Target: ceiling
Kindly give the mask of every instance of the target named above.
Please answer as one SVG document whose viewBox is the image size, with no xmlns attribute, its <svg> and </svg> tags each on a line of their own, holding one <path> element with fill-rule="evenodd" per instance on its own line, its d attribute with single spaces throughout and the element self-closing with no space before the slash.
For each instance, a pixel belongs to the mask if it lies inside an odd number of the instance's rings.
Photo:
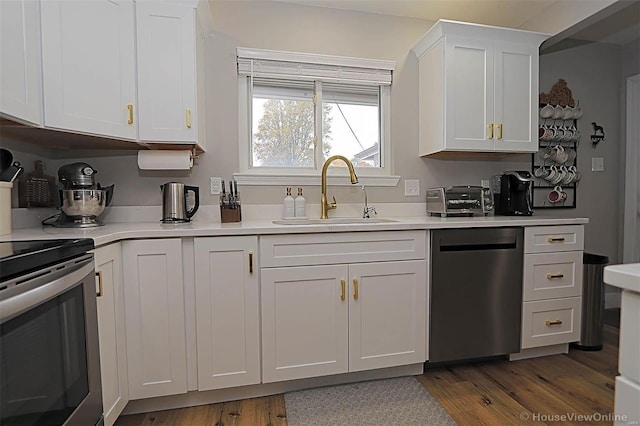
<svg viewBox="0 0 640 426">
<path fill-rule="evenodd" d="M 523 28 L 525 23 L 533 17 L 539 16 L 564 2 L 579 0 L 275 0 L 283 2 L 310 6 L 323 7 L 429 20 L 447 19 L 514 28 Z M 579 32 L 569 32 L 571 38 L 586 41 L 595 41 L 623 45 L 640 38 L 640 0 L 621 0 L 602 10 L 610 9 L 608 13 L 602 13 L 599 22 L 589 22 L 588 26 L 583 26 Z"/>
<path fill-rule="evenodd" d="M 611 7 L 607 8 L 587 19 L 583 28 L 571 35 L 571 38 L 580 40 L 593 41 L 612 44 L 623 45 L 640 38 L 640 1 L 635 0 L 629 1 L 628 0 L 619 2 Z"/>
<path fill-rule="evenodd" d="M 435 21 L 439 19 L 446 19 L 517 28 L 532 16 L 536 16 L 558 0 L 277 0 L 283 2 L 314 6 L 366 12 L 387 15 L 416 18 Z"/>
</svg>

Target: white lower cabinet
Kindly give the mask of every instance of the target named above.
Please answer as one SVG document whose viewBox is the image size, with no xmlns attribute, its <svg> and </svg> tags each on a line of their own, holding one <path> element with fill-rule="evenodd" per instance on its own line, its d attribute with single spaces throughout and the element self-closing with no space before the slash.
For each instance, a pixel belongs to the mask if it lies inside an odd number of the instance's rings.
<svg viewBox="0 0 640 426">
<path fill-rule="evenodd" d="M 558 345 L 563 345 L 580 340 L 583 263 L 584 230 L 582 225 L 571 225 L 567 226 L 541 226 L 525 228 L 522 329 L 521 347 L 523 350 Z"/>
<path fill-rule="evenodd" d="M 426 260 L 387 262 L 349 265 L 349 272 L 354 291 L 349 298 L 349 371 L 357 371 L 424 362 L 426 357 L 425 351 L 426 329 Z"/>
<path fill-rule="evenodd" d="M 260 345 L 257 252 L 258 245 L 256 236 L 194 238 L 195 256 L 195 299 L 196 315 L 198 390 L 208 390 L 255 384 L 260 383 Z"/>
<path fill-rule="evenodd" d="M 581 297 L 564 298 L 523 302 L 522 349 L 561 344 L 580 340 Z"/>
<path fill-rule="evenodd" d="M 282 268 L 264 268 L 261 272 L 263 383 L 343 373 L 348 372 L 348 304 L 346 282 L 348 278 L 348 267 L 344 265 L 319 266 Z"/>
<path fill-rule="evenodd" d="M 263 263 L 261 271 L 262 341 L 262 376 L 265 383 L 404 365 L 424 362 L 426 357 L 426 240 L 424 232 L 381 232 L 377 233 L 319 235 L 269 236 L 261 239 L 261 256 Z M 366 260 L 367 257 L 375 258 L 376 262 L 340 263 L 351 259 Z M 287 258 L 298 266 L 279 266 Z M 312 262 L 336 263 L 319 265 Z M 313 264 L 300 265 L 305 260 Z M 329 251 L 340 255 L 327 255 Z M 418 259 L 402 261 L 401 258 Z"/>
<path fill-rule="evenodd" d="M 115 243 L 95 250 L 95 268 L 99 283 L 99 294 L 97 300 L 98 328 L 100 352 L 101 376 L 104 417 L 105 426 L 113 425 L 129 400 L 124 304 L 121 247 L 120 243 Z"/>
<path fill-rule="evenodd" d="M 129 388 L 130 399 L 136 399 L 178 394 L 187 392 L 187 370 L 185 310 L 183 276 L 182 245 L 180 237 L 172 239 L 134 240 L 122 242 L 126 329 Z"/>
</svg>

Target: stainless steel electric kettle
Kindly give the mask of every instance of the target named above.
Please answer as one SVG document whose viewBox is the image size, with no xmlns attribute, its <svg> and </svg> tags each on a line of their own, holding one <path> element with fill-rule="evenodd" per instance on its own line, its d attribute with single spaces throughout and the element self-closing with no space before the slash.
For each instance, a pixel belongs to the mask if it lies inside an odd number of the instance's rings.
<svg viewBox="0 0 640 426">
<path fill-rule="evenodd" d="M 163 206 L 162 223 L 174 223 L 189 222 L 190 220 L 197 211 L 199 207 L 199 188 L 194 186 L 188 186 L 178 182 L 169 182 L 161 185 L 163 200 Z M 195 198 L 193 207 L 187 210 L 187 192 L 193 192 Z"/>
</svg>

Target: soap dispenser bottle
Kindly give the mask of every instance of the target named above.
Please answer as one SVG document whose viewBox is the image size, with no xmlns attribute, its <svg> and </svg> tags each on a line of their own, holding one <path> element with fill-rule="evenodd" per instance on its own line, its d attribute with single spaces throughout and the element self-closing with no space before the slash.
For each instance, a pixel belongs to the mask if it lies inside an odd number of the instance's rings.
<svg viewBox="0 0 640 426">
<path fill-rule="evenodd" d="M 303 195 L 303 191 L 301 187 L 298 187 L 298 192 L 297 196 L 294 201 L 295 201 L 295 214 L 296 218 L 300 218 L 302 219 L 306 218 L 306 201 Z"/>
<path fill-rule="evenodd" d="M 283 206 L 283 219 L 290 219 L 295 217 L 295 206 L 294 199 L 291 194 L 291 187 L 287 187 L 286 195 L 284 199 Z"/>
</svg>

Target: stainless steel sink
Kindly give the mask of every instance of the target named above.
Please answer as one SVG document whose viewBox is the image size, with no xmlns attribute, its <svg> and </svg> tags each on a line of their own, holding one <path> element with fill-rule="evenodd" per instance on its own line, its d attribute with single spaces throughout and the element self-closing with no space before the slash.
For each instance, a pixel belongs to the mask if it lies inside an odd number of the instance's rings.
<svg viewBox="0 0 640 426">
<path fill-rule="evenodd" d="M 282 225 L 316 225 L 320 224 L 325 225 L 348 224 L 364 224 L 387 223 L 396 222 L 398 220 L 382 218 L 330 218 L 328 219 L 299 219 L 277 220 L 272 221 L 273 224 Z"/>
</svg>

